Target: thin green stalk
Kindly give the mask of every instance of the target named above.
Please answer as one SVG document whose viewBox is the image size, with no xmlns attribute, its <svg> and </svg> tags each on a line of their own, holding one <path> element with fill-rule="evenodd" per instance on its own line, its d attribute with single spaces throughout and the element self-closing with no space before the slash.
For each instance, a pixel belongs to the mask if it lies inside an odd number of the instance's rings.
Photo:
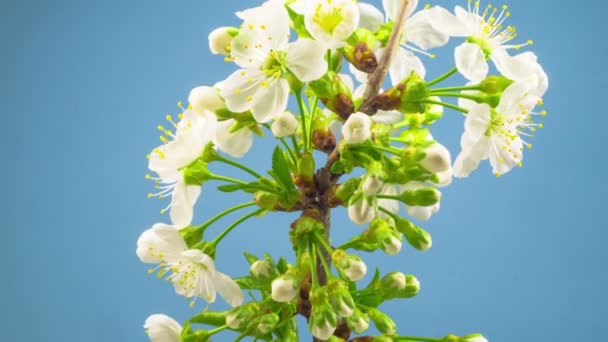
<svg viewBox="0 0 608 342">
<path fill-rule="evenodd" d="M 308 134 L 309 134 L 307 129 L 306 110 L 303 101 L 301 92 L 298 92 L 295 94 L 299 109 L 301 118 L 302 131 L 302 135 L 304 150 L 306 152 L 308 148 Z"/>
<path fill-rule="evenodd" d="M 378 209 L 391 217 L 395 219 L 399 216 L 389 210 L 383 207 L 379 206 L 378 205 Z"/>
<path fill-rule="evenodd" d="M 322 252 L 322 251 L 317 249 L 317 257 L 320 258 L 326 275 L 326 279 L 330 279 L 332 277 L 331 270 L 331 269 Z"/>
<path fill-rule="evenodd" d="M 236 227 L 245 221 L 250 218 L 258 215 L 265 211 L 263 210 L 265 209 L 261 209 L 253 212 L 244 216 L 236 221 L 232 224 L 212 241 L 210 243 L 213 247 L 217 247 L 217 246 L 221 241 L 224 238 Z"/>
<path fill-rule="evenodd" d="M 317 234 L 315 234 L 316 239 L 320 242 L 329 254 L 331 254 L 333 251 L 333 249 L 326 240 L 319 235 Z"/>
<path fill-rule="evenodd" d="M 397 341 L 404 341 L 402 342 L 408 341 L 427 342 L 439 342 L 443 340 L 442 338 L 430 338 L 426 337 L 408 336 L 397 336 L 393 338 Z"/>
<path fill-rule="evenodd" d="M 218 327 L 214 329 L 208 331 L 209 335 L 211 336 L 220 332 L 228 328 L 227 324 L 222 326 Z"/>
<path fill-rule="evenodd" d="M 308 149 L 312 151 L 312 144 L 314 132 L 312 128 L 312 125 L 314 122 L 317 110 L 319 100 L 315 95 L 314 99 L 311 104 L 309 98 L 310 115 L 310 119 L 311 125 L 308 140 L 309 144 Z"/>
<path fill-rule="evenodd" d="M 253 170 L 242 164 L 224 157 L 218 155 L 217 160 L 226 164 L 231 165 L 240 169 L 250 174 L 256 178 L 258 179 L 263 177 L 261 175 Z"/>
<path fill-rule="evenodd" d="M 360 242 L 360 238 L 356 238 L 343 244 L 342 245 L 337 247 L 336 249 L 345 250 L 350 248 Z"/>
<path fill-rule="evenodd" d="M 297 141 L 295 134 L 291 136 L 292 143 L 296 152 L 297 156 L 300 156 L 301 154 L 298 142 Z"/>
<path fill-rule="evenodd" d="M 440 92 L 436 92 L 438 93 L 433 93 L 430 95 L 442 97 L 463 98 L 478 102 L 483 99 L 478 95 L 470 94 L 458 92 L 459 93 Z"/>
<path fill-rule="evenodd" d="M 319 287 L 320 285 L 317 276 L 316 270 L 317 260 L 314 244 L 311 240 L 309 243 L 309 249 L 311 260 L 310 266 L 311 270 L 311 274 L 313 287 Z"/>
<path fill-rule="evenodd" d="M 231 213 L 244 208 L 256 205 L 256 203 L 254 202 L 249 202 L 241 204 L 240 204 L 227 209 L 221 212 L 210 219 L 204 223 L 194 228 L 197 230 L 203 230 L 209 227 L 209 226 L 225 216 L 229 215 Z"/>
<path fill-rule="evenodd" d="M 468 114 L 469 110 L 466 109 L 452 104 L 433 100 L 429 99 L 421 102 L 424 103 L 425 103 L 438 105 L 461 112 L 465 114 Z"/>
<path fill-rule="evenodd" d="M 211 178 L 211 179 L 228 182 L 231 183 L 243 185 L 247 185 L 249 183 L 240 180 L 225 176 L 218 175 L 214 174 Z"/>
<path fill-rule="evenodd" d="M 438 92 L 455 91 L 477 90 L 479 91 L 481 90 L 481 85 L 473 85 L 471 86 L 462 86 L 448 87 L 432 89 L 430 90 L 432 95 Z"/>
<path fill-rule="evenodd" d="M 453 68 L 441 76 L 429 82 L 427 82 L 427 86 L 431 86 L 439 83 L 447 79 L 453 75 L 458 71 L 456 67 Z"/>
<path fill-rule="evenodd" d="M 297 164 L 297 158 L 289 145 L 284 138 L 279 138 L 280 141 L 288 152 L 294 164 Z"/>
</svg>

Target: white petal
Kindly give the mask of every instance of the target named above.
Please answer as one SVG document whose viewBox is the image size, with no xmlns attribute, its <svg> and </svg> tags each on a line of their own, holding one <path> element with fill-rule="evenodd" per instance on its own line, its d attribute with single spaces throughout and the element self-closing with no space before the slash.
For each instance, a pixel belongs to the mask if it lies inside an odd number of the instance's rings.
<svg viewBox="0 0 608 342">
<path fill-rule="evenodd" d="M 372 116 L 372 120 L 377 123 L 385 124 L 389 125 L 394 124 L 401 122 L 404 118 L 404 114 L 401 112 L 395 110 L 393 111 L 388 111 L 378 110 L 376 114 Z"/>
<path fill-rule="evenodd" d="M 469 176 L 471 172 L 478 168 L 480 161 L 487 155 L 490 148 L 490 137 L 484 136 L 477 140 L 476 144 L 472 145 L 467 149 L 463 149 L 456 159 L 454 167 L 454 176 L 458 178 L 463 178 Z"/>
<path fill-rule="evenodd" d="M 501 136 L 495 136 L 492 140 L 492 147 L 489 154 L 490 162 L 493 168 L 493 173 L 499 175 L 505 174 L 511 170 L 521 162 L 523 158 L 523 144 L 522 140 L 518 138 L 514 139 L 506 139 Z M 516 132 L 512 133 L 516 135 Z"/>
<path fill-rule="evenodd" d="M 388 18 L 390 20 L 394 20 L 399 15 L 398 11 L 403 0 L 383 0 L 382 2 Z M 419 0 L 410 0 L 408 11 L 406 13 L 406 18 L 410 16 L 416 9 L 418 5 Z"/>
<path fill-rule="evenodd" d="M 478 104 L 474 103 L 470 108 L 469 113 L 466 118 L 465 123 L 465 133 L 473 137 L 473 141 L 477 141 L 480 137 L 485 135 L 488 128 L 490 124 L 491 118 L 491 108 L 486 104 Z M 463 144 L 462 148 L 464 149 L 469 148 Z"/>
<path fill-rule="evenodd" d="M 351 0 L 335 0 L 331 1 L 321 0 L 307 0 L 311 3 L 307 7 L 305 15 L 304 14 L 306 28 L 312 37 L 323 44 L 328 48 L 339 48 L 346 45 L 346 41 L 359 26 L 359 9 L 356 3 Z M 339 22 L 333 27 L 322 27 L 319 23 L 325 19 L 317 20 L 328 15 L 332 15 L 336 9 L 339 9 L 341 14 Z"/>
<path fill-rule="evenodd" d="M 536 56 L 532 53 L 522 56 L 521 54 L 519 58 L 510 56 L 505 49 L 500 48 L 493 50 L 491 57 L 496 66 L 497 70 L 506 77 L 514 81 L 524 81 L 534 74 L 536 69 Z M 533 59 L 526 58 L 533 55 Z"/>
<path fill-rule="evenodd" d="M 243 303 L 244 299 L 243 293 L 239 286 L 233 279 L 226 275 L 220 272 L 216 272 L 214 278 L 214 283 L 215 287 L 222 297 L 227 303 L 233 307 L 239 306 Z"/>
<path fill-rule="evenodd" d="M 432 206 L 427 207 L 415 206 L 411 207 L 409 206 L 405 206 L 406 211 L 408 215 L 420 221 L 428 221 L 434 214 L 438 212 L 440 207 L 439 203 Z"/>
<path fill-rule="evenodd" d="M 194 111 L 201 113 L 206 110 L 214 112 L 224 107 L 224 103 L 218 92 L 218 90 L 212 87 L 201 86 L 195 88 L 191 90 L 188 100 Z"/>
<path fill-rule="evenodd" d="M 194 206 L 201 192 L 201 186 L 195 185 L 188 185 L 182 180 L 178 180 L 175 185 L 172 195 L 172 198 L 170 210 L 170 216 L 173 224 L 179 228 L 186 227 L 192 223 L 194 208 Z"/>
<path fill-rule="evenodd" d="M 260 43 L 269 46 L 270 49 L 277 50 L 283 50 L 288 43 L 290 31 L 290 20 L 289 15 L 282 1 L 278 0 L 272 0 L 264 2 L 261 6 L 237 13 L 237 16 L 244 20 L 241 31 L 259 32 L 265 41 Z"/>
<path fill-rule="evenodd" d="M 489 66 L 486 60 L 486 57 L 479 45 L 471 43 L 464 43 L 456 48 L 455 53 L 456 66 L 457 66 L 459 72 L 467 79 L 474 82 L 478 82 L 484 79 L 487 75 L 489 71 Z"/>
<path fill-rule="evenodd" d="M 472 33 L 464 23 L 457 17 L 448 11 L 444 8 L 439 6 L 435 6 L 425 11 L 428 19 L 434 27 L 444 34 L 448 36 L 457 37 L 470 36 Z"/>
<path fill-rule="evenodd" d="M 395 56 L 391 64 L 389 71 L 391 79 L 393 85 L 395 85 L 402 81 L 411 75 L 412 72 L 414 72 L 422 78 L 424 79 L 426 75 L 426 71 L 424 66 L 421 60 L 415 55 L 410 51 L 406 50 L 402 48 L 398 48 L 395 53 Z"/>
<path fill-rule="evenodd" d="M 417 13 L 407 20 L 404 38 L 405 40 L 410 42 L 424 50 L 441 47 L 445 45 L 449 40 L 449 36 L 434 26 L 430 16 L 429 16 L 431 9 L 427 10 L 424 10 Z"/>
<path fill-rule="evenodd" d="M 157 223 L 151 228 L 145 231 L 140 237 L 137 242 L 137 254 L 141 261 L 145 263 L 159 263 L 163 261 L 170 263 L 177 261 L 183 251 L 187 249 L 186 243 L 177 229 L 173 226 L 161 223 Z"/>
<path fill-rule="evenodd" d="M 349 62 L 348 67 L 349 65 L 349 71 L 355 78 L 359 83 L 363 83 L 363 84 L 367 83 L 368 79 L 368 74 L 359 70 L 351 64 Z M 379 58 L 379 56 L 375 56 L 378 58 Z"/>
<path fill-rule="evenodd" d="M 257 69 L 237 70 L 226 79 L 221 90 L 221 95 L 225 98 L 227 107 L 230 111 L 238 113 L 244 112 L 250 109 L 253 105 L 253 98 L 260 89 L 260 82 L 265 78 L 262 72 Z"/>
<path fill-rule="evenodd" d="M 458 36 L 473 36 L 478 32 L 483 29 L 485 21 L 477 14 L 468 11 L 460 6 L 455 6 L 455 13 L 456 17 L 464 27 L 466 31 L 457 33 L 464 33 Z"/>
<path fill-rule="evenodd" d="M 237 65 L 243 68 L 256 68 L 262 65 L 266 59 L 272 48 L 269 43 L 266 35 L 261 30 L 241 30 L 237 36 L 231 41 L 231 57 Z"/>
<path fill-rule="evenodd" d="M 251 149 L 254 139 L 253 132 L 247 128 L 242 128 L 235 132 L 231 132 L 232 127 L 237 123 L 233 118 L 228 120 L 222 121 L 217 124 L 217 145 L 220 150 L 236 158 L 240 158 L 246 154 Z"/>
<path fill-rule="evenodd" d="M 272 80 L 266 87 L 262 87 L 254 96 L 253 100 L 254 104 L 251 110 L 254 117 L 260 123 L 268 122 L 272 118 L 286 110 L 290 89 L 287 80 L 283 79 L 278 79 L 276 80 Z"/>
<path fill-rule="evenodd" d="M 396 200 L 390 199 L 378 199 L 378 207 L 381 207 L 393 213 L 399 213 L 399 208 L 400 202 Z M 398 190 L 396 186 L 392 184 L 385 184 L 384 188 L 381 190 L 380 194 L 385 195 L 395 196 L 399 194 Z M 378 211 L 378 216 L 383 218 L 390 217 L 382 211 Z"/>
<path fill-rule="evenodd" d="M 365 28 L 372 32 L 377 31 L 384 22 L 384 16 L 382 12 L 378 9 L 372 5 L 366 3 L 360 2 L 358 3 L 360 15 L 360 19 L 359 28 Z"/>
<path fill-rule="evenodd" d="M 326 49 L 319 42 L 309 39 L 302 38 L 288 46 L 286 52 L 286 58 L 287 66 L 296 76 L 301 82 L 308 82 L 316 80 L 322 77 L 327 71 L 327 63 L 325 60 Z"/>
</svg>

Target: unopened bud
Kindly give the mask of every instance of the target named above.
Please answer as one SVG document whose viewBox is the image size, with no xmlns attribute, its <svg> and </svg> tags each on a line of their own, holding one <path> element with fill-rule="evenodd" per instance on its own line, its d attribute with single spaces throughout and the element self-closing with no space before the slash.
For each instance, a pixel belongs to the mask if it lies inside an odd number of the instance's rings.
<svg viewBox="0 0 608 342">
<path fill-rule="evenodd" d="M 274 136 L 278 138 L 281 138 L 295 134 L 299 126 L 299 122 L 292 113 L 288 112 L 283 112 L 275 117 L 273 124 L 272 122 L 271 130 Z"/>
<path fill-rule="evenodd" d="M 332 336 L 337 326 L 338 318 L 328 301 L 328 295 L 325 288 L 316 288 L 311 291 L 310 298 L 312 309 L 309 323 L 309 327 L 312 334 L 315 337 L 322 340 L 326 340 L 331 336 Z"/>
<path fill-rule="evenodd" d="M 396 330 L 396 325 L 394 321 L 387 315 L 383 313 L 379 310 L 371 307 L 368 311 L 369 316 L 378 330 L 384 334 L 391 335 L 395 334 Z"/>
<path fill-rule="evenodd" d="M 332 152 L 336 146 L 336 138 L 332 132 L 328 129 L 315 129 L 313 132 L 313 140 L 312 140 L 314 147 L 318 150 L 328 153 Z"/>
<path fill-rule="evenodd" d="M 402 245 L 401 239 L 402 239 L 401 235 L 391 227 L 385 219 L 376 219 L 370 226 L 370 228 L 373 233 L 374 238 L 376 242 L 385 253 L 389 255 L 396 255 L 401 251 Z"/>
<path fill-rule="evenodd" d="M 425 154 L 424 158 L 420 163 L 423 168 L 430 172 L 434 174 L 442 172 L 451 169 L 452 162 L 450 152 L 442 144 L 438 143 L 434 143 L 426 148 L 424 152 Z"/>
<path fill-rule="evenodd" d="M 494 76 L 489 76 L 485 79 L 479 84 L 480 90 L 484 93 L 493 95 L 500 94 L 513 83 L 513 81 L 503 76 L 499 76 L 493 75 Z"/>
<path fill-rule="evenodd" d="M 289 274 L 285 274 L 273 280 L 271 287 L 272 288 L 271 295 L 272 299 L 277 302 L 288 302 L 296 298 L 296 297 L 299 292 L 299 281 L 293 275 Z"/>
<path fill-rule="evenodd" d="M 361 187 L 364 194 L 364 195 L 369 196 L 374 196 L 378 194 L 382 189 L 384 184 L 383 180 L 380 177 L 372 175 L 372 176 L 366 176 Z"/>
<path fill-rule="evenodd" d="M 372 122 L 371 118 L 367 115 L 363 113 L 356 113 L 349 116 L 342 129 L 343 137 L 346 144 L 361 144 L 368 140 L 371 136 L 371 130 Z"/>
<path fill-rule="evenodd" d="M 262 336 L 267 334 L 271 332 L 275 329 L 277 325 L 281 318 L 275 313 L 270 313 L 258 317 L 251 321 L 248 326 L 248 330 L 258 336 Z"/>
<path fill-rule="evenodd" d="M 253 278 L 259 281 L 266 282 L 276 278 L 277 274 L 277 271 L 274 266 L 267 260 L 257 260 L 252 264 L 250 268 L 250 272 Z"/>
<path fill-rule="evenodd" d="M 475 333 L 477 334 L 473 334 L 467 335 L 465 336 L 460 339 L 460 342 L 488 342 L 488 341 L 483 335 L 479 334 Z"/>
<path fill-rule="evenodd" d="M 408 220 L 404 218 L 399 218 L 395 220 L 395 226 L 398 231 L 405 235 L 406 238 L 410 245 L 416 249 L 423 251 L 429 250 L 432 246 L 432 238 L 430 234 L 424 230 L 422 228 L 418 227 Z"/>
<path fill-rule="evenodd" d="M 233 39 L 239 32 L 238 28 L 230 27 L 221 27 L 216 29 L 209 34 L 209 46 L 212 53 L 216 55 L 219 54 L 229 56 L 231 51 L 231 44 Z"/>
<path fill-rule="evenodd" d="M 342 203 L 345 204 L 349 203 L 351 198 L 358 189 L 361 183 L 361 178 L 352 178 L 339 185 L 335 193 L 335 197 Z"/>
<path fill-rule="evenodd" d="M 254 194 L 254 201 L 259 207 L 263 209 L 270 210 L 274 209 L 278 201 L 279 200 L 278 195 L 271 193 L 263 191 L 259 191 Z"/>
<path fill-rule="evenodd" d="M 369 329 L 369 316 L 361 311 L 359 308 L 355 308 L 352 315 L 345 320 L 349 328 L 356 334 L 360 334 L 364 332 Z"/>
<path fill-rule="evenodd" d="M 357 224 L 360 225 L 371 222 L 375 216 L 375 210 L 374 206 L 369 203 L 367 198 L 362 196 L 348 206 L 348 215 L 351 220 L 352 221 Z"/>
<path fill-rule="evenodd" d="M 406 277 L 404 273 L 398 272 L 393 272 L 384 276 L 381 280 L 380 285 L 380 289 L 384 291 L 391 292 L 398 292 L 404 290 L 406 286 Z"/>
<path fill-rule="evenodd" d="M 414 276 L 412 275 L 406 275 L 406 286 L 404 290 L 402 292 L 399 297 L 404 298 L 410 298 L 414 297 L 419 293 L 420 289 L 420 283 L 418 279 Z"/>
<path fill-rule="evenodd" d="M 232 329 L 238 329 L 242 328 L 248 324 L 251 320 L 259 314 L 260 308 L 258 304 L 254 302 L 250 303 L 231 309 L 226 317 L 226 324 Z"/>
<path fill-rule="evenodd" d="M 328 285 L 328 290 L 329 300 L 332 307 L 337 314 L 342 317 L 350 317 L 353 313 L 355 306 L 354 300 L 350 294 L 348 288 L 344 282 L 340 280 L 331 280 Z"/>
<path fill-rule="evenodd" d="M 426 186 L 420 186 L 412 185 L 409 188 L 407 183 L 404 187 L 405 191 L 400 195 L 400 199 L 408 206 L 417 206 L 426 207 L 431 206 L 436 204 L 440 201 L 441 197 L 441 192 L 435 188 Z"/>
</svg>

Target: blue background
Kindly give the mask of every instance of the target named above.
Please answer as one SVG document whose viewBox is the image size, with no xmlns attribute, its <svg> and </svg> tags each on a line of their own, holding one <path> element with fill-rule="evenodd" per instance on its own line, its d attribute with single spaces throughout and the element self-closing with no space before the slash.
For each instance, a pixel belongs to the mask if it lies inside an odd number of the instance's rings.
<svg viewBox="0 0 608 342">
<path fill-rule="evenodd" d="M 1 303 L 2 341 L 146 341 L 141 324 L 149 314 L 163 312 L 183 320 L 193 313 L 184 300 L 174 295 L 171 286 L 146 274 L 147 267 L 135 257 L 135 243 L 140 233 L 152 224 L 163 219 L 158 210 L 167 203 L 145 198 L 152 185 L 144 179 L 147 152 L 159 143 L 155 128 L 167 113 L 177 113 L 176 101 L 185 100 L 191 87 L 223 80 L 234 67 L 207 52 L 207 35 L 214 27 L 239 24 L 232 13 L 259 1 L 147 0 L 66 1 L 3 0 L 0 5 L 0 95 L 2 99 L 2 140 L 3 217 Z M 384 269 L 416 274 L 423 283 L 419 297 L 383 306 L 397 318 L 401 333 L 434 336 L 482 331 L 492 342 L 571 341 L 598 340 L 605 335 L 606 282 L 607 226 L 604 218 L 606 187 L 605 129 L 608 124 L 604 101 L 607 49 L 600 24 L 608 8 L 602 1 L 589 1 L 582 5 L 565 5 L 547 0 L 511 0 L 512 24 L 520 28 L 520 40 L 535 39 L 534 47 L 551 79 L 551 88 L 545 99 L 549 115 L 526 157 L 525 166 L 496 181 L 486 164 L 474 176 L 445 189 L 442 212 L 424 227 L 433 233 L 435 246 L 429 253 L 416 253 L 407 248 L 399 257 L 369 257 L 370 266 L 382 260 Z M 287 224 L 294 218 L 275 215 L 240 227 L 238 235 L 229 236 L 218 255 L 218 267 L 233 276 L 247 273 L 241 250 L 288 255 Z M 463 119 L 450 112 L 433 132 L 456 155 Z M 219 195 L 208 187 L 197 212 L 206 218 L 240 199 Z M 268 165 L 271 142 L 256 141 L 254 149 L 245 160 L 261 171 Z M 334 219 L 338 240 L 361 229 L 350 224 L 341 212 Z M 431 78 L 450 68 L 451 55 L 426 63 Z"/>
</svg>

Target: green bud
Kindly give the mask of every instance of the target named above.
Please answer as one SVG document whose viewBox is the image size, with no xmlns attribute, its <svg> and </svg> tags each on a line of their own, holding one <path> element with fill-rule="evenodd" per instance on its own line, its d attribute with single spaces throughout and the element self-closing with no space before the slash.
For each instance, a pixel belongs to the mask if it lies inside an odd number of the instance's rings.
<svg viewBox="0 0 608 342">
<path fill-rule="evenodd" d="M 353 314 L 349 317 L 345 319 L 348 326 L 355 334 L 360 334 L 368 330 L 369 326 L 369 316 L 365 313 L 361 311 L 358 307 L 355 307 Z"/>
<path fill-rule="evenodd" d="M 197 159 L 192 163 L 185 168 L 183 172 L 184 181 L 188 185 L 197 185 L 199 186 L 209 180 L 214 178 L 212 173 L 208 170 L 207 163 L 206 163 L 199 159 Z"/>
<path fill-rule="evenodd" d="M 225 317 L 225 323 L 229 328 L 234 329 L 240 329 L 244 327 L 257 316 L 259 315 L 260 311 L 260 305 L 254 302 L 251 302 L 231 309 Z"/>
<path fill-rule="evenodd" d="M 253 278 L 259 282 L 263 283 L 268 284 L 274 279 L 279 276 L 278 270 L 276 268 L 272 263 L 267 260 L 256 260 L 250 267 L 250 273 Z"/>
<path fill-rule="evenodd" d="M 489 76 L 485 79 L 479 84 L 481 92 L 492 95 L 500 94 L 514 82 L 501 75 L 499 76 Z"/>
<path fill-rule="evenodd" d="M 331 336 L 332 336 L 337 326 L 338 318 L 334 310 L 328 301 L 328 295 L 325 288 L 316 288 L 311 291 L 310 298 L 312 309 L 309 324 L 309 328 L 313 336 L 322 340 L 326 340 Z"/>
<path fill-rule="evenodd" d="M 425 207 L 434 205 L 440 201 L 441 197 L 441 193 L 436 188 L 430 187 L 426 187 L 415 190 L 408 190 L 403 192 L 400 196 L 400 201 L 404 203 L 409 206 L 420 206 Z"/>
<path fill-rule="evenodd" d="M 399 272 L 393 272 L 386 275 L 381 279 L 380 283 L 377 284 L 378 290 L 388 294 L 402 292 L 406 287 L 406 277 L 403 273 Z M 383 296 L 386 298 L 393 298 L 398 297 L 395 295 L 393 296 Z"/>
<path fill-rule="evenodd" d="M 425 105 L 426 104 L 420 103 L 429 97 L 430 91 L 425 81 L 418 75 L 412 74 L 409 79 L 405 80 L 405 90 L 401 98 L 401 102 L 400 111 L 407 113 L 422 113 L 426 110 Z"/>
<path fill-rule="evenodd" d="M 391 335 L 396 334 L 396 325 L 394 321 L 390 317 L 379 310 L 371 307 L 368 311 L 369 316 L 378 330 L 384 334 Z"/>
<path fill-rule="evenodd" d="M 394 255 L 398 254 L 401 250 L 402 246 L 401 240 L 402 240 L 401 234 L 394 230 L 390 225 L 386 219 L 377 218 L 371 223 L 370 228 L 373 238 L 377 244 L 386 254 L 390 255 Z"/>
<path fill-rule="evenodd" d="M 456 336 L 457 335 L 450 334 L 442 339 L 442 342 L 461 342 L 460 337 Z"/>
<path fill-rule="evenodd" d="M 204 162 L 206 163 L 210 163 L 217 160 L 219 156 L 215 148 L 214 142 L 210 142 L 205 146 L 202 154 L 200 159 Z"/>
<path fill-rule="evenodd" d="M 488 341 L 483 335 L 476 333 L 477 334 L 472 334 L 462 337 L 457 341 L 462 342 L 488 342 Z"/>
<path fill-rule="evenodd" d="M 249 323 L 247 327 L 247 331 L 254 334 L 258 337 L 266 335 L 273 331 L 276 327 L 280 320 L 279 314 L 274 313 L 269 313 L 258 317 L 254 319 Z"/>
<path fill-rule="evenodd" d="M 314 180 L 315 172 L 315 162 L 314 158 L 311 153 L 303 153 L 298 161 L 299 165 L 300 176 L 304 178 L 305 180 L 310 181 Z"/>
<path fill-rule="evenodd" d="M 260 208 L 268 210 L 273 210 L 278 202 L 279 201 L 279 197 L 277 194 L 265 192 L 266 191 L 259 191 L 254 194 L 254 201 Z"/>
<path fill-rule="evenodd" d="M 335 195 L 338 200 L 344 204 L 348 204 L 351 198 L 358 189 L 361 183 L 361 178 L 351 178 L 345 182 L 340 185 L 337 189 Z"/>
<path fill-rule="evenodd" d="M 344 57 L 357 69 L 363 72 L 368 73 L 373 73 L 376 69 L 378 65 L 378 61 L 374 52 L 366 42 L 359 42 L 352 46 L 346 46 L 344 49 Z"/>
<path fill-rule="evenodd" d="M 432 238 L 430 234 L 421 228 L 416 226 L 410 221 L 404 218 L 400 217 L 395 219 L 395 223 L 396 229 L 404 235 L 411 246 L 418 250 L 425 251 L 432 247 Z"/>
<path fill-rule="evenodd" d="M 416 277 L 412 275 L 406 275 L 406 286 L 405 288 L 399 295 L 400 298 L 410 298 L 414 297 L 419 293 L 420 289 L 420 283 Z"/>
<path fill-rule="evenodd" d="M 353 313 L 355 305 L 354 301 L 345 282 L 337 279 L 331 279 L 328 284 L 328 290 L 329 300 L 331 305 L 334 310 L 339 316 L 346 317 L 350 317 Z"/>
<path fill-rule="evenodd" d="M 318 80 L 309 83 L 309 86 L 314 95 L 318 97 L 328 109 L 334 112 L 343 119 L 347 119 L 350 114 L 354 113 L 354 105 L 349 87 L 345 84 L 337 73 L 330 71 L 325 76 Z"/>
<path fill-rule="evenodd" d="M 348 254 L 344 251 L 340 249 L 335 249 L 332 255 L 332 261 L 337 269 L 348 279 L 355 282 L 361 280 L 365 276 L 367 271 L 367 267 L 360 257 L 354 255 Z"/>
<path fill-rule="evenodd" d="M 192 323 L 209 325 L 214 326 L 221 326 L 226 324 L 227 318 L 229 311 L 222 312 L 202 312 L 188 320 Z"/>
</svg>

